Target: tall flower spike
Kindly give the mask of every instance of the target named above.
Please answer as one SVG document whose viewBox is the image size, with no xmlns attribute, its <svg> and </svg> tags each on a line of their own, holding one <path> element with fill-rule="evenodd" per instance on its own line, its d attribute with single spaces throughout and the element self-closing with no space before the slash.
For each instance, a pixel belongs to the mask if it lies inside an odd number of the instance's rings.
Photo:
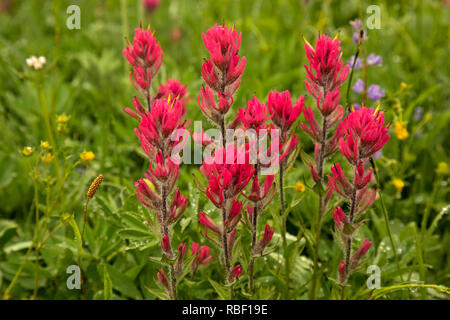
<svg viewBox="0 0 450 320">
<path fill-rule="evenodd" d="M 308 91 L 313 97 L 317 99 L 321 96 L 323 97 L 325 89 L 326 87 L 326 92 L 332 92 L 342 84 L 347 78 L 349 73 L 349 69 L 348 65 L 344 66 L 341 59 L 342 54 L 339 40 L 330 38 L 326 35 L 321 35 L 316 42 L 316 48 L 312 47 L 305 39 L 305 48 L 306 56 L 309 62 L 309 67 L 305 65 L 305 68 L 307 72 L 305 83 L 305 85 Z"/>
<path fill-rule="evenodd" d="M 213 62 L 222 72 L 226 72 L 231 59 L 234 56 L 238 53 L 241 42 L 241 34 L 238 34 L 234 28 L 229 29 L 224 25 L 220 26 L 216 24 L 210 29 L 206 33 L 202 34 L 203 41 L 205 46 L 209 52 Z"/>
<path fill-rule="evenodd" d="M 130 72 L 130 77 L 131 81 L 138 91 L 145 97 L 149 97 L 149 91 L 148 91 L 151 82 L 159 70 L 163 60 L 163 53 L 161 48 L 150 29 L 144 29 L 141 27 L 134 30 L 135 32 L 133 42 L 128 44 L 123 50 L 124 55 L 133 68 L 133 72 Z"/>
<path fill-rule="evenodd" d="M 217 24 L 202 35 L 205 46 L 209 52 L 211 59 L 206 60 L 202 66 L 202 76 L 207 86 L 202 88 L 198 100 L 199 106 L 206 117 L 219 126 L 223 126 L 224 117 L 228 112 L 234 101 L 233 95 L 241 83 L 242 74 L 245 68 L 246 58 L 240 57 L 238 53 L 241 42 L 241 35 L 233 28 L 229 29 L 224 25 L 219 26 Z"/>
</svg>

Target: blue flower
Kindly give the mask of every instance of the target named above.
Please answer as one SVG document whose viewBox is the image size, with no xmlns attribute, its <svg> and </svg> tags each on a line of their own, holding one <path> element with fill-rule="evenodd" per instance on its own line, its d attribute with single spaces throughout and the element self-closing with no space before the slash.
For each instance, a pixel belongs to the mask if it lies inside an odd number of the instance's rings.
<svg viewBox="0 0 450 320">
<path fill-rule="evenodd" d="M 382 60 L 382 58 L 381 56 L 377 56 L 375 53 L 371 53 L 367 58 L 367 64 L 373 66 L 381 64 Z"/>
<path fill-rule="evenodd" d="M 381 89 L 382 88 L 378 85 L 374 84 L 370 86 L 369 87 L 367 93 L 368 97 L 372 100 L 375 101 L 379 101 L 385 94 L 385 90 Z"/>
<path fill-rule="evenodd" d="M 357 70 L 360 68 L 361 64 L 361 60 L 358 58 L 357 57 L 355 64 L 354 69 Z M 348 64 L 350 68 L 352 68 L 353 62 L 355 58 L 354 54 L 350 59 L 347 64 Z"/>
<path fill-rule="evenodd" d="M 363 80 L 359 79 L 358 78 L 353 87 L 353 91 L 358 94 L 363 92 L 364 90 L 365 84 Z"/>
</svg>

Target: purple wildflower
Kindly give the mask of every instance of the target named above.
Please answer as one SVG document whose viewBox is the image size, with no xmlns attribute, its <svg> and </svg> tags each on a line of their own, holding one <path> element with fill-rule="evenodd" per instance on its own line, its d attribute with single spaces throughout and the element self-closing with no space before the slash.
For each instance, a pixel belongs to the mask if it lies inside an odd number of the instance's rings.
<svg viewBox="0 0 450 320">
<path fill-rule="evenodd" d="M 375 101 L 379 101 L 385 94 L 385 90 L 381 89 L 382 88 L 378 85 L 374 84 L 370 86 L 369 87 L 367 93 L 368 97 L 372 100 Z"/>
<path fill-rule="evenodd" d="M 356 103 L 352 104 L 353 109 L 357 111 L 358 110 L 362 107 L 360 106 L 362 105 Z"/>
<path fill-rule="evenodd" d="M 372 66 L 379 65 L 382 61 L 382 57 L 375 54 L 376 53 L 371 53 L 367 58 L 367 64 Z"/>
<path fill-rule="evenodd" d="M 378 150 L 380 151 L 375 152 L 373 156 L 374 161 L 375 160 L 380 159 L 383 155 L 382 150 Z"/>
<path fill-rule="evenodd" d="M 363 92 L 364 90 L 365 84 L 363 80 L 359 79 L 358 78 L 353 87 L 353 91 L 358 94 Z"/>
<path fill-rule="evenodd" d="M 363 24 L 362 26 L 362 21 L 360 19 L 356 19 L 349 22 L 349 24 L 353 26 L 354 31 L 356 31 L 362 28 Z"/>
<path fill-rule="evenodd" d="M 362 41 L 366 41 L 368 39 L 367 37 L 367 33 L 365 29 L 363 29 L 363 25 L 360 19 L 356 19 L 354 20 L 349 22 L 352 26 L 354 30 L 353 37 L 352 35 L 353 42 L 358 43 L 358 42 L 360 35 L 361 29 L 363 32 Z"/>
<path fill-rule="evenodd" d="M 355 62 L 354 70 L 358 70 L 360 68 L 361 64 L 361 61 L 358 57 Z M 347 63 L 350 68 L 352 68 L 353 63 L 355 59 L 355 56 L 353 55 L 348 62 L 349 63 Z"/>
<path fill-rule="evenodd" d="M 415 108 L 413 117 L 414 121 L 419 122 L 421 119 L 422 121 L 423 115 L 423 108 L 420 106 L 419 106 Z"/>
</svg>

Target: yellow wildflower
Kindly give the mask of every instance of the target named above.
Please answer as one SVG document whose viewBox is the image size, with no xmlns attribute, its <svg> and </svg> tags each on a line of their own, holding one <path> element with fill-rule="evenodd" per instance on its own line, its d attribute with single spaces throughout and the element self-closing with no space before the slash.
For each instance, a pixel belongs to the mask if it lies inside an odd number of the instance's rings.
<svg viewBox="0 0 450 320">
<path fill-rule="evenodd" d="M 90 163 L 95 157 L 95 154 L 91 151 L 84 152 L 80 153 L 80 159 L 86 164 Z"/>
<path fill-rule="evenodd" d="M 447 175 L 449 172 L 449 167 L 447 163 L 445 162 L 439 162 L 437 167 L 436 169 L 436 173 L 440 175 Z"/>
<path fill-rule="evenodd" d="M 398 121 L 396 122 L 395 123 L 395 128 L 394 126 L 395 133 L 397 137 L 399 140 L 403 140 L 409 137 L 409 134 L 405 125 L 404 122 Z"/>
<path fill-rule="evenodd" d="M 424 118 L 426 122 L 428 122 L 432 120 L 432 114 L 430 113 L 426 113 Z"/>
<path fill-rule="evenodd" d="M 69 121 L 69 117 L 67 115 L 63 114 L 59 115 L 57 118 L 57 122 L 63 124 L 68 122 Z"/>
<path fill-rule="evenodd" d="M 51 147 L 48 141 L 41 141 L 41 144 L 40 145 L 42 149 L 46 150 L 51 148 Z"/>
<path fill-rule="evenodd" d="M 394 185 L 397 190 L 398 193 L 400 193 L 404 187 L 405 185 L 405 183 L 400 179 L 396 178 L 392 180 L 393 185 Z"/>
<path fill-rule="evenodd" d="M 49 153 L 45 154 L 42 158 L 42 162 L 46 164 L 50 164 L 52 161 L 53 160 L 52 155 L 51 153 Z"/>
<path fill-rule="evenodd" d="M 408 86 L 405 82 L 401 82 L 400 85 L 402 89 L 406 89 Z"/>
<path fill-rule="evenodd" d="M 34 151 L 32 147 L 28 146 L 25 146 L 22 152 L 22 154 L 26 157 L 28 157 L 32 155 L 33 151 Z"/>
<path fill-rule="evenodd" d="M 300 192 L 304 192 L 306 188 L 305 189 L 305 185 L 300 182 L 297 182 L 296 184 L 295 191 Z"/>
</svg>

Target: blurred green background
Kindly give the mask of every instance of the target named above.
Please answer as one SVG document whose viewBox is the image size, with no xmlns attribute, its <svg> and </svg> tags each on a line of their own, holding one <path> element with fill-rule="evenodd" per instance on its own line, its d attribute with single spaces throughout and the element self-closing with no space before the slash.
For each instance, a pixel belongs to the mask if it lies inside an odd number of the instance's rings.
<svg viewBox="0 0 450 320">
<path fill-rule="evenodd" d="M 108 270 L 114 289 L 114 298 L 162 298 L 157 291 L 145 287 L 155 287 L 156 265 L 148 260 L 148 255 L 158 255 L 158 242 L 151 238 L 135 239 L 122 230 L 146 214 L 134 196 L 133 182 L 142 176 L 148 166 L 133 131 L 137 123 L 123 113 L 122 108 L 131 105 L 131 99 L 136 94 L 128 78 L 129 67 L 122 54 L 126 36 L 131 40 L 140 22 L 154 30 L 164 52 L 164 62 L 155 82 L 159 84 L 172 77 L 187 85 L 190 98 L 187 118 L 193 120 L 204 119 L 196 103 L 201 84 L 201 64 L 208 55 L 200 35 L 216 23 L 232 24 L 242 35 L 240 54 L 246 56 L 247 64 L 234 106 L 233 114 L 254 96 L 266 101 L 270 90 L 289 90 L 294 98 L 305 94 L 305 58 L 302 35 L 312 43 L 320 32 L 334 36 L 339 32 L 345 64 L 356 50 L 349 21 L 360 17 L 363 22 L 368 18 L 366 7 L 375 3 L 381 10 L 381 29 L 368 30 L 368 40 L 363 44 L 366 54 L 373 52 L 383 57 L 382 65 L 368 68 L 367 83 L 380 85 L 387 93 L 380 103 L 391 123 L 402 121 L 409 132 L 408 139 L 398 140 L 392 125 L 391 139 L 383 151 L 383 157 L 377 161 L 382 179 L 382 186 L 402 267 L 402 280 L 396 269 L 378 201 L 367 217 L 371 220 L 364 226 L 362 233 L 374 240 L 377 249 L 372 252 L 371 263 L 382 267 L 382 286 L 408 280 L 450 286 L 450 237 L 447 211 L 449 200 L 448 172 L 450 139 L 449 80 L 449 5 L 442 1 L 344 1 L 162 0 L 160 6 L 151 14 L 145 11 L 140 1 L 36 0 L 25 1 L 3 0 L 0 16 L 0 293 L 4 292 L 20 266 L 25 265 L 22 275 L 10 294 L 16 298 L 28 298 L 33 294 L 35 271 L 34 256 L 25 260 L 24 255 L 34 234 L 35 191 L 30 173 L 29 160 L 20 153 L 25 146 L 33 146 L 38 153 L 40 142 L 48 138 L 42 115 L 39 91 L 31 77 L 37 76 L 24 62 L 31 55 L 46 56 L 47 64 L 40 72 L 46 104 L 54 129 L 57 116 L 63 114 L 70 116 L 65 137 L 57 136 L 56 146 L 66 158 L 68 168 L 76 162 L 83 151 L 94 151 L 95 159 L 87 165 L 80 164 L 69 176 L 50 214 L 49 225 L 56 226 L 64 213 L 72 213 L 81 222 L 85 194 L 90 182 L 100 173 L 105 174 L 105 181 L 90 208 L 90 224 L 87 230 L 83 267 L 87 275 L 89 296 L 103 298 L 104 272 Z M 81 298 L 81 292 L 68 290 L 65 285 L 67 266 L 76 262 L 77 246 L 71 228 L 61 228 L 41 251 L 37 298 Z M 183 165 L 178 186 L 189 196 L 191 204 L 177 230 L 182 231 L 176 241 L 193 240 L 203 242 L 196 217 L 199 209 L 213 211 L 205 197 L 197 193 L 192 183 L 192 172 L 198 172 L 198 166 Z M 300 204 L 292 210 L 288 228 L 293 244 L 305 237 L 301 225 L 309 229 L 314 220 L 314 196 L 308 189 L 302 196 L 292 188 L 287 191 L 288 202 L 303 197 Z M 321 255 L 325 263 L 324 277 L 335 278 L 340 252 L 332 237 L 332 220 L 329 214 L 325 221 Z M 305 299 L 311 264 L 311 251 L 308 242 L 302 256 L 294 254 L 294 299 Z M 204 271 L 209 276 L 180 285 L 180 297 L 216 298 L 217 294 L 206 279 L 215 275 L 218 266 Z M 259 267 L 259 283 L 266 285 L 258 293 L 260 298 L 275 298 L 282 281 L 270 267 L 270 259 L 280 259 L 275 253 Z M 56 182 L 52 180 L 52 168 L 40 163 L 37 184 L 43 212 L 48 198 L 50 203 L 55 200 Z M 437 291 L 410 290 L 391 293 L 383 298 L 446 298 Z M 296 182 L 311 183 L 308 170 L 299 159 L 287 178 L 288 186 L 294 186 Z M 68 30 L 66 8 L 74 3 L 81 8 L 81 30 Z M 364 271 L 353 278 L 355 298 L 367 298 Z M 332 298 L 332 283 L 324 281 L 320 298 Z M 307 136 L 297 130 L 305 150 L 312 153 L 312 145 Z M 428 216 L 424 236 L 420 235 L 424 213 Z M 399 189 L 393 184 L 394 179 L 402 180 L 404 187 Z M 243 228 L 242 244 L 250 238 L 248 232 Z M 352 92 L 350 101 L 359 102 L 360 97 Z M 356 70 L 353 79 L 362 78 L 362 70 Z M 345 100 L 346 82 L 341 91 L 342 104 Z M 315 103 L 308 97 L 307 104 Z"/>
</svg>

